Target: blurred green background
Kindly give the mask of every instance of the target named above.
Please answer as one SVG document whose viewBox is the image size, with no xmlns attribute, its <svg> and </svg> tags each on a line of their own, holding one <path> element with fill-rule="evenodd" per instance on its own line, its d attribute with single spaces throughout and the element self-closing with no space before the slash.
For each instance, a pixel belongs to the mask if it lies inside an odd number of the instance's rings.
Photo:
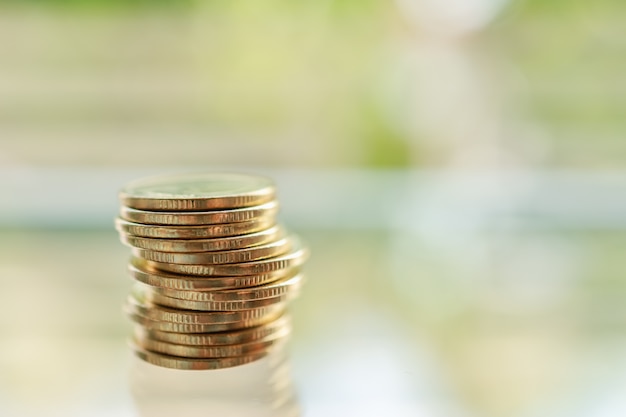
<svg viewBox="0 0 626 417">
<path fill-rule="evenodd" d="M 128 251 L 119 243 L 112 224 L 117 208 L 116 191 L 127 180 L 154 173 L 224 169 L 263 173 L 277 179 L 284 221 L 310 243 L 309 282 L 294 307 L 293 367 L 305 416 L 364 415 L 484 417 L 624 416 L 626 295 L 622 250 L 626 239 L 626 77 L 626 3 L 617 1 L 460 0 L 170 1 L 0 0 L 0 348 L 0 416 L 136 416 L 127 384 L 125 339 L 130 327 L 119 309 L 130 284 L 123 271 Z"/>
<path fill-rule="evenodd" d="M 235 2 L 201 1 L 29 1 L 1 1 L 0 31 L 1 157 L 4 164 L 121 165 L 229 163 L 297 167 L 436 167 L 452 163 L 505 164 L 595 169 L 620 167 L 626 156 L 624 140 L 624 46 L 623 3 L 616 1 L 531 1 L 477 0 L 466 2 L 421 0 L 375 1 L 350 0 Z"/>
</svg>

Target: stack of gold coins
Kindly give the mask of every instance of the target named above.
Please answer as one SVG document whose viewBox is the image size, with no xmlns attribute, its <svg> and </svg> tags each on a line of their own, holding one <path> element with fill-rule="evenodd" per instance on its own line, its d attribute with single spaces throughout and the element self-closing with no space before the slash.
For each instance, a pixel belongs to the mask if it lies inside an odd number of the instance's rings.
<svg viewBox="0 0 626 417">
<path fill-rule="evenodd" d="M 236 174 L 209 173 L 146 178 L 130 183 L 120 191 L 121 211 L 115 223 L 123 243 L 131 247 L 132 257 L 128 266 L 129 273 L 136 282 L 124 308 L 135 325 L 131 344 L 137 356 L 155 365 L 180 369 L 217 369 L 244 364 L 265 357 L 270 350 L 284 343 L 290 331 L 290 321 L 286 309 L 287 302 L 297 295 L 304 280 L 300 270 L 308 252 L 295 235 L 289 233 L 275 220 L 278 208 L 274 183 L 268 178 Z"/>
</svg>

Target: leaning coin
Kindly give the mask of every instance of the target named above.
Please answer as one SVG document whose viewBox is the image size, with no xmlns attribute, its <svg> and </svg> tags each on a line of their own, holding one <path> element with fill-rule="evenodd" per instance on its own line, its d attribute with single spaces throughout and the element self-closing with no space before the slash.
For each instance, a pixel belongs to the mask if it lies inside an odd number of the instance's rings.
<svg viewBox="0 0 626 417">
<path fill-rule="evenodd" d="M 195 252 L 207 252 L 233 250 L 257 246 L 278 240 L 284 235 L 283 229 L 279 226 L 275 226 L 265 230 L 245 235 L 206 239 L 193 239 L 183 240 L 163 239 L 147 238 L 121 234 L 120 238 L 123 243 L 129 246 L 152 251 L 165 252 L 190 253 Z"/>
<path fill-rule="evenodd" d="M 175 290 L 194 291 L 207 291 L 250 287 L 267 284 L 278 280 L 285 277 L 291 276 L 295 273 L 294 270 L 277 270 L 262 274 L 252 275 L 232 276 L 192 277 L 168 272 L 156 269 L 151 262 L 140 258 L 132 258 L 128 266 L 128 270 L 132 278 L 138 281 L 154 287 L 161 287 Z"/>
<path fill-rule="evenodd" d="M 194 301 L 168 297 L 154 292 L 150 292 L 146 294 L 147 301 L 157 305 L 178 309 L 209 312 L 244 311 L 252 309 L 256 309 L 270 306 L 275 304 L 284 303 L 293 299 L 298 295 L 298 291 L 293 291 L 276 297 L 244 301 Z"/>
<path fill-rule="evenodd" d="M 279 311 L 273 314 L 257 318 L 228 323 L 210 324 L 178 323 L 166 321 L 154 320 L 129 311 L 125 308 L 127 315 L 131 320 L 147 329 L 174 333 L 185 334 L 202 334 L 218 332 L 227 332 L 251 328 L 269 323 L 281 315 L 284 311 Z"/>
<path fill-rule="evenodd" d="M 205 333 L 181 333 L 160 331 L 146 326 L 135 326 L 136 330 L 146 334 L 153 339 L 171 343 L 190 345 L 227 345 L 245 343 L 272 337 L 280 337 L 291 332 L 290 317 L 287 313 L 270 322 L 250 328 L 219 332 Z"/>
<path fill-rule="evenodd" d="M 146 265 L 156 269 L 181 274 L 199 276 L 229 276 L 252 275 L 265 274 L 276 271 L 288 269 L 296 268 L 302 265 L 308 256 L 308 249 L 299 245 L 298 243 L 294 243 L 293 249 L 287 254 L 272 258 L 251 262 L 216 265 L 205 265 L 177 264 L 152 261 L 148 261 Z"/>
<path fill-rule="evenodd" d="M 276 314 L 277 311 L 282 311 L 286 308 L 284 304 L 274 304 L 269 306 L 241 311 L 185 311 L 153 304 L 149 302 L 145 301 L 145 295 L 135 289 L 127 299 L 126 307 L 127 312 L 145 317 L 152 320 L 173 322 L 177 323 L 200 324 L 217 324 L 230 323 L 245 320 L 250 320 Z"/>
<path fill-rule="evenodd" d="M 268 338 L 241 344 L 213 346 L 199 346 L 176 344 L 152 339 L 141 333 L 136 333 L 132 341 L 137 345 L 149 351 L 161 353 L 180 357 L 193 358 L 211 358 L 234 357 L 241 356 L 261 350 L 264 350 L 277 343 L 281 342 L 283 338 Z"/>
<path fill-rule="evenodd" d="M 170 226 L 148 225 L 130 222 L 118 217 L 115 220 L 116 228 L 120 233 L 142 237 L 170 239 L 193 239 L 214 238 L 236 236 L 258 232 L 270 228 L 275 224 L 275 220 L 270 217 L 263 217 L 243 222 L 194 226 Z"/>
<path fill-rule="evenodd" d="M 304 279 L 302 274 L 298 273 L 286 277 L 274 282 L 249 288 L 241 288 L 225 290 L 207 291 L 197 291 L 181 290 L 157 287 L 153 288 L 154 292 L 168 297 L 185 300 L 196 301 L 225 302 L 223 301 L 239 302 L 279 297 L 294 291 L 298 291 L 302 286 Z M 211 278 L 203 278 L 206 280 Z"/>
<path fill-rule="evenodd" d="M 122 204 L 133 208 L 158 211 L 197 211 L 244 207 L 262 204 L 271 200 L 275 197 L 275 188 L 272 180 L 264 177 L 240 174 L 224 173 L 198 173 L 152 177 L 140 179 L 127 184 L 120 192 L 120 200 Z"/>
<path fill-rule="evenodd" d="M 260 218 L 273 218 L 278 211 L 278 204 L 275 200 L 261 205 L 235 209 L 194 212 L 163 212 L 139 210 L 125 206 L 120 207 L 120 217 L 125 220 L 136 223 L 160 225 L 201 225 L 244 222 Z"/>
<path fill-rule="evenodd" d="M 136 356 L 147 362 L 158 366 L 175 369 L 184 370 L 209 370 L 225 368 L 237 366 L 249 363 L 260 359 L 266 356 L 271 351 L 268 349 L 260 350 L 242 356 L 223 358 L 201 359 L 197 358 L 193 359 L 179 357 L 157 353 L 144 349 L 134 344 L 130 344 Z"/>
<path fill-rule="evenodd" d="M 148 260 L 164 263 L 187 264 L 198 264 L 202 265 L 215 264 L 226 264 L 247 262 L 260 260 L 275 257 L 283 254 L 289 251 L 292 245 L 292 239 L 284 238 L 273 242 L 242 249 L 223 251 L 192 253 L 184 253 L 162 252 L 148 250 L 136 248 L 131 248 L 132 253 L 135 257 L 139 257 Z"/>
</svg>

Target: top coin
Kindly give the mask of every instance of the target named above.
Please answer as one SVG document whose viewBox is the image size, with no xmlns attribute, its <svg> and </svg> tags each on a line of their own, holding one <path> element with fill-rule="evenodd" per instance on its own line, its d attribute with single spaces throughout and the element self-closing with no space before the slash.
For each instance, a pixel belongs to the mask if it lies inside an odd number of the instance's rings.
<svg viewBox="0 0 626 417">
<path fill-rule="evenodd" d="M 132 208 L 157 211 L 196 211 L 248 207 L 262 204 L 273 200 L 275 196 L 275 187 L 271 179 L 265 177 L 228 173 L 204 173 L 202 174 L 186 174 L 152 177 L 136 180 L 126 185 L 120 192 L 119 197 L 122 204 Z"/>
</svg>

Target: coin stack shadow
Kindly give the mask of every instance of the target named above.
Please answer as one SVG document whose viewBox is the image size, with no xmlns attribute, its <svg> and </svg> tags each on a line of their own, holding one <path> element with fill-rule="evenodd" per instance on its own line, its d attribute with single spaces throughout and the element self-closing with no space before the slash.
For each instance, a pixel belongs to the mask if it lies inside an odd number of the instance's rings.
<svg viewBox="0 0 626 417">
<path fill-rule="evenodd" d="M 290 319 L 286 309 L 287 303 L 299 293 L 303 280 L 300 268 L 309 254 L 295 235 L 287 233 L 284 227 L 276 222 L 278 204 L 273 194 L 270 200 L 256 205 L 199 211 L 177 210 L 146 210 L 140 205 L 133 206 L 133 200 L 121 197 L 122 205 L 116 224 L 122 242 L 131 247 L 132 255 L 128 267 L 129 275 L 136 281 L 125 305 L 125 311 L 135 324 L 131 345 L 136 355 L 146 361 L 159 366 L 180 369 L 217 369 L 245 364 L 265 357 L 271 350 L 285 343 L 290 332 Z"/>
</svg>

